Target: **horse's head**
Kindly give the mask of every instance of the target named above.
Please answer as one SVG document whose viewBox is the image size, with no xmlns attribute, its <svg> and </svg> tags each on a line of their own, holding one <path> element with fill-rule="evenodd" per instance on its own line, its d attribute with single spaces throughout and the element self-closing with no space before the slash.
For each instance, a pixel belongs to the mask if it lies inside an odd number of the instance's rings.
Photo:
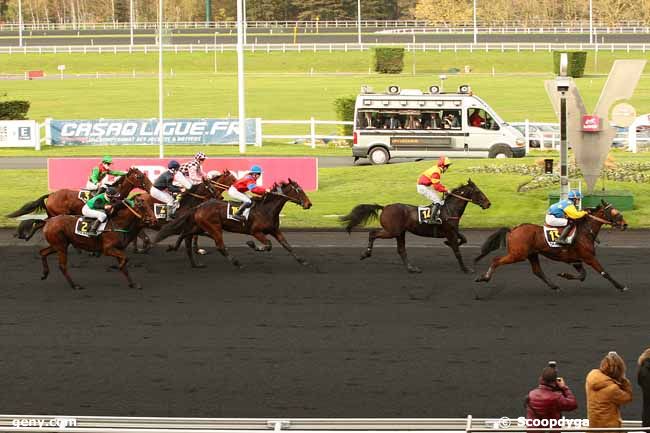
<svg viewBox="0 0 650 433">
<path fill-rule="evenodd" d="M 601 199 L 601 203 L 589 214 L 602 219 L 614 227 L 620 228 L 622 230 L 626 230 L 628 225 L 620 211 L 613 207 L 613 205 Z"/>
<path fill-rule="evenodd" d="M 158 222 L 152 206 L 142 195 L 138 195 L 132 198 L 134 203 L 133 209 L 140 215 L 140 218 L 145 225 L 150 226 L 154 226 L 158 224 Z"/>
<path fill-rule="evenodd" d="M 220 175 L 213 179 L 213 181 L 223 185 L 227 187 L 231 186 L 237 179 L 228 169 L 224 169 L 224 170 Z"/>
<path fill-rule="evenodd" d="M 125 176 L 126 181 L 134 187 L 141 188 L 146 191 L 150 191 L 152 184 L 146 175 L 136 167 L 131 167 Z"/>
<path fill-rule="evenodd" d="M 290 201 L 299 205 L 304 209 L 308 209 L 311 208 L 312 204 L 309 198 L 299 184 L 289 178 L 288 182 L 276 183 L 270 191 L 284 196 L 288 198 Z"/>
<path fill-rule="evenodd" d="M 451 191 L 452 196 L 456 196 L 462 200 L 470 202 L 479 206 L 483 209 L 487 209 L 491 206 L 491 202 L 487 197 L 474 182 L 469 178 L 467 184 L 461 186 Z"/>
</svg>

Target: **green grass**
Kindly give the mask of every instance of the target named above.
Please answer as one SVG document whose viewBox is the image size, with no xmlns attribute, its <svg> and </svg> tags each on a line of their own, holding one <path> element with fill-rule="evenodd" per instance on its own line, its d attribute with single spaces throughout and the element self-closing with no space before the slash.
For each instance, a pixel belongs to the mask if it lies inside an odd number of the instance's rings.
<svg viewBox="0 0 650 433">
<path fill-rule="evenodd" d="M 387 204 L 395 202 L 424 204 L 424 199 L 415 192 L 415 183 L 419 173 L 430 165 L 431 161 L 377 166 L 326 168 L 319 170 L 319 190 L 308 194 L 314 205 L 308 212 L 288 203 L 283 212 L 283 227 L 340 228 L 337 217 L 346 213 L 359 203 L 372 203 Z M 468 173 L 466 168 L 489 164 L 507 164 L 534 163 L 536 157 L 514 160 L 456 160 L 450 171 L 444 178 L 444 183 L 450 187 L 454 187 L 471 177 L 491 200 L 493 206 L 485 211 L 474 205 L 468 206 L 462 221 L 462 227 L 488 228 L 514 225 L 526 222 L 541 223 L 548 205 L 547 195 L 551 189 L 522 193 L 516 192 L 516 187 L 530 177 L 517 175 L 497 175 Z M 3 216 L 46 192 L 46 170 L 0 170 L 0 179 L 5 195 L 0 203 L 0 227 L 14 226 L 16 222 Z M 625 217 L 631 228 L 650 228 L 650 185 L 624 182 L 607 182 L 608 189 L 622 189 L 632 191 L 635 197 L 635 210 L 625 212 Z M 616 153 L 616 159 L 621 161 L 632 158 L 622 153 Z M 634 159 L 648 161 L 650 157 L 645 155 L 635 155 Z"/>
</svg>

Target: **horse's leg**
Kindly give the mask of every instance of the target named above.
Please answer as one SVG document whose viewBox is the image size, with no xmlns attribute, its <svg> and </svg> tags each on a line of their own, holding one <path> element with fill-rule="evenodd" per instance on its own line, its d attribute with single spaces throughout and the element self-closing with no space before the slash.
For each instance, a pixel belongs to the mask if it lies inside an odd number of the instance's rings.
<svg viewBox="0 0 650 433">
<path fill-rule="evenodd" d="M 39 229 L 43 228 L 45 224 L 45 221 L 40 221 L 33 224 L 28 234 L 24 239 L 26 242 L 30 240 L 36 233 Z"/>
<path fill-rule="evenodd" d="M 579 273 L 580 274 L 576 275 L 566 272 L 559 273 L 558 276 L 570 280 L 574 280 L 576 279 L 580 281 L 584 281 L 586 277 L 586 271 L 584 267 L 581 262 L 577 262 L 579 263 L 573 263 L 572 265 Z"/>
<path fill-rule="evenodd" d="M 83 287 L 75 283 L 71 278 L 67 270 L 67 248 L 62 250 L 58 250 L 58 257 L 59 267 L 64 276 L 73 290 L 82 290 Z"/>
<path fill-rule="evenodd" d="M 499 257 L 495 257 L 492 261 L 490 266 L 486 272 L 482 275 L 478 277 L 475 281 L 480 282 L 489 282 L 496 268 L 500 266 L 518 262 L 525 260 L 527 256 L 521 253 L 508 251 L 507 255 Z"/>
<path fill-rule="evenodd" d="M 210 227 L 206 232 L 213 239 L 218 250 L 222 255 L 228 259 L 230 263 L 239 268 L 243 267 L 240 262 L 230 254 L 224 243 L 223 238 L 223 234 L 222 230 L 220 226 L 217 228 Z"/>
<path fill-rule="evenodd" d="M 193 247 L 195 252 L 200 255 L 207 255 L 208 253 L 205 249 L 201 248 L 199 248 L 198 244 L 198 240 L 199 236 L 200 235 L 197 234 L 193 235 Z"/>
<path fill-rule="evenodd" d="M 309 265 L 309 262 L 295 253 L 293 249 L 284 236 L 284 234 L 279 230 L 277 230 L 271 234 L 289 253 L 297 262 L 303 265 Z"/>
<path fill-rule="evenodd" d="M 39 253 L 41 257 L 43 270 L 41 278 L 41 280 L 45 280 L 48 277 L 49 273 L 49 267 L 47 259 L 48 256 L 56 252 L 56 249 L 51 246 L 48 246 L 48 247 L 41 249 Z"/>
<path fill-rule="evenodd" d="M 145 253 L 151 249 L 152 245 L 151 239 L 150 238 L 143 229 L 138 234 L 138 235 L 134 240 L 134 252 L 137 253 Z M 138 249 L 137 244 L 138 238 L 142 240 L 142 249 Z"/>
<path fill-rule="evenodd" d="M 397 235 L 389 232 L 382 228 L 383 229 L 377 229 L 369 231 L 369 236 L 368 245 L 366 250 L 362 255 L 360 259 L 363 260 L 367 258 L 371 257 L 374 244 L 374 242 L 377 238 L 386 239 L 390 239 L 395 237 L 399 235 Z"/>
<path fill-rule="evenodd" d="M 405 237 L 405 231 L 396 238 L 397 246 L 397 251 L 401 258 L 404 264 L 407 268 L 408 272 L 413 273 L 420 273 L 423 271 L 418 267 L 409 263 L 406 250 Z"/>
<path fill-rule="evenodd" d="M 261 252 L 267 252 L 272 250 L 272 244 L 270 240 L 261 232 L 256 232 L 251 235 L 260 242 L 261 242 L 263 246 L 259 247 L 256 245 L 254 241 L 247 241 L 246 244 L 251 248 L 256 251 Z"/>
<path fill-rule="evenodd" d="M 178 251 L 182 242 L 184 238 L 184 233 L 182 230 L 181 234 L 179 234 L 174 244 L 175 245 L 169 245 L 167 249 L 167 252 Z"/>
<path fill-rule="evenodd" d="M 186 253 L 193 268 L 203 268 L 206 266 L 205 265 L 196 261 L 194 255 L 194 251 L 192 243 L 193 237 L 194 236 L 188 235 L 183 238 L 185 243 Z M 178 238 L 181 239 L 181 237 Z"/>
<path fill-rule="evenodd" d="M 119 269 L 126 278 L 128 282 L 129 287 L 132 288 L 142 289 L 142 286 L 132 280 L 128 272 L 127 267 L 128 259 L 124 251 L 114 247 L 110 247 L 105 249 L 104 250 L 104 255 L 114 257 L 118 260 L 118 265 Z"/>
<path fill-rule="evenodd" d="M 625 291 L 629 290 L 629 288 L 620 284 L 615 280 L 605 271 L 603 267 L 597 259 L 593 256 L 582 259 L 584 262 L 602 275 L 606 279 L 612 283 L 619 291 Z"/>
<path fill-rule="evenodd" d="M 528 259 L 531 264 L 532 269 L 533 273 L 548 285 L 550 289 L 557 291 L 561 289 L 558 286 L 548 280 L 542 269 L 540 264 L 539 255 L 535 253 L 530 255 Z"/>
<path fill-rule="evenodd" d="M 458 262 L 462 272 L 467 273 L 473 272 L 464 264 L 461 252 L 460 251 L 459 246 L 466 242 L 466 240 L 464 237 L 460 238 L 460 233 L 456 230 L 448 235 L 445 244 L 449 246 L 452 250 Z M 464 240 L 464 242 L 461 241 Z"/>
</svg>

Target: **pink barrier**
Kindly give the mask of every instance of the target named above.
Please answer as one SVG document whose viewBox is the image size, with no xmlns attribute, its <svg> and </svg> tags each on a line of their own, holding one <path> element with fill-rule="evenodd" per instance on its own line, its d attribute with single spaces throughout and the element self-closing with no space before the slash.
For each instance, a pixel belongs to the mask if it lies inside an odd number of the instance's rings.
<svg viewBox="0 0 650 433">
<path fill-rule="evenodd" d="M 316 158 L 308 157 L 299 157 L 291 158 L 287 157 L 249 158 L 208 158 L 203 163 L 204 171 L 228 169 L 238 177 L 244 174 L 252 165 L 257 164 L 262 166 L 264 173 L 259 182 L 263 186 L 270 186 L 277 181 L 285 181 L 289 178 L 296 181 L 305 191 L 315 191 L 318 187 L 318 163 Z M 66 188 L 76 189 L 85 187 L 89 175 L 93 167 L 99 164 L 101 157 L 91 158 L 48 158 L 48 187 L 50 191 Z M 113 169 L 126 171 L 131 166 L 135 166 L 147 174 L 152 181 L 165 170 L 169 161 L 175 159 L 182 164 L 191 158 L 113 158 Z"/>
</svg>

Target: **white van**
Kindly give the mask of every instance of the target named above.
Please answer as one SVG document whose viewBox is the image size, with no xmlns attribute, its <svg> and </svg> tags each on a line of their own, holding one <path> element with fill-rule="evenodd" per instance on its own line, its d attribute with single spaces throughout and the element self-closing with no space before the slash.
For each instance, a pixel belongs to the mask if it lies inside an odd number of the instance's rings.
<svg viewBox="0 0 650 433">
<path fill-rule="evenodd" d="M 366 86 L 362 86 L 362 93 L 356 98 L 352 149 L 355 160 L 366 157 L 374 164 L 383 164 L 395 157 L 436 157 L 443 154 L 453 157 L 486 157 L 495 158 L 522 157 L 526 154 L 524 137 L 520 132 L 501 119 L 488 104 L 471 92 L 469 86 L 463 85 L 455 93 L 440 93 L 437 86 L 431 86 L 428 93 L 412 89 L 401 89 L 397 86 L 389 86 L 387 93 L 375 93 Z"/>
</svg>

